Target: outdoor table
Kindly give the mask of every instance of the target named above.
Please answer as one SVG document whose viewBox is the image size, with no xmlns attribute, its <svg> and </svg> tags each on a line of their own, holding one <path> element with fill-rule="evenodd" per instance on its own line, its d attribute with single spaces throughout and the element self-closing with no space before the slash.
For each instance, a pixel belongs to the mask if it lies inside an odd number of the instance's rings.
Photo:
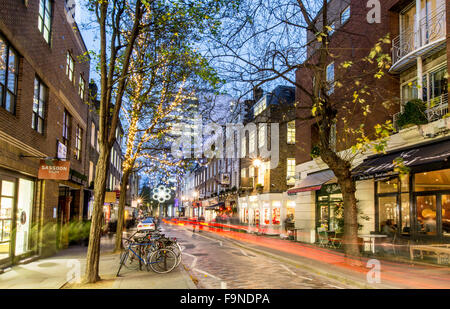
<svg viewBox="0 0 450 309">
<path fill-rule="evenodd" d="M 358 235 L 359 237 L 364 238 L 368 238 L 370 239 L 372 244 L 371 249 L 372 249 L 372 253 L 375 254 L 375 239 L 378 238 L 385 238 L 389 237 L 387 235 L 375 234 L 366 234 L 364 235 Z"/>
</svg>

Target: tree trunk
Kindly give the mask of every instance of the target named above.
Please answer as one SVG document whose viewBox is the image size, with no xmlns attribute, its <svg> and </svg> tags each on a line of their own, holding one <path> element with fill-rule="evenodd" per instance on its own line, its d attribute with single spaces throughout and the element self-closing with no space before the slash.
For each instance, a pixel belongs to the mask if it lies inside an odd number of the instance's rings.
<svg viewBox="0 0 450 309">
<path fill-rule="evenodd" d="M 356 188 L 355 183 L 351 177 L 351 173 L 350 175 L 344 178 L 339 180 L 340 185 L 343 197 L 344 209 L 344 250 L 347 257 L 351 259 L 354 258 L 359 258 L 360 254 L 359 246 L 358 241 L 358 214 L 356 198 L 355 191 L 356 193 Z"/>
<path fill-rule="evenodd" d="M 119 252 L 123 249 L 122 241 L 124 222 L 124 211 L 126 199 L 127 187 L 129 179 L 130 172 L 128 171 L 124 171 L 121 184 L 120 191 L 119 203 L 118 212 L 118 217 L 116 233 L 115 247 L 114 252 Z"/>
<path fill-rule="evenodd" d="M 321 149 L 321 156 L 324 161 L 334 173 L 340 186 L 343 198 L 344 216 L 344 237 L 343 241 L 345 254 L 348 258 L 348 262 L 352 264 L 359 258 L 360 254 L 358 242 L 358 213 L 356 199 L 356 186 L 354 180 L 352 179 L 351 166 L 350 162 L 340 158 L 337 154 L 327 148 L 325 151 Z"/>
<path fill-rule="evenodd" d="M 101 151 L 99 157 L 96 168 L 96 173 L 94 183 L 94 202 L 88 248 L 86 263 L 86 269 L 84 281 L 86 283 L 94 283 L 100 280 L 99 273 L 100 244 L 102 223 L 103 209 L 106 187 L 106 177 L 108 169 L 109 159 L 109 150 L 105 147 L 101 147 Z"/>
</svg>

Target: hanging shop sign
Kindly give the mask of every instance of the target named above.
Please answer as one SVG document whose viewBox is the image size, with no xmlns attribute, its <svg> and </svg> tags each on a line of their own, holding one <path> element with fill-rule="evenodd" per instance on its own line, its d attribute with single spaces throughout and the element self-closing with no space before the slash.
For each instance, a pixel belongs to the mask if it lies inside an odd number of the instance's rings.
<svg viewBox="0 0 450 309">
<path fill-rule="evenodd" d="M 68 180 L 69 178 L 70 165 L 70 161 L 48 160 L 40 160 L 40 164 L 38 172 L 38 179 L 57 180 Z"/>
<path fill-rule="evenodd" d="M 66 160 L 67 156 L 67 146 L 62 143 L 58 141 L 57 150 L 57 158 L 61 160 Z"/>
</svg>

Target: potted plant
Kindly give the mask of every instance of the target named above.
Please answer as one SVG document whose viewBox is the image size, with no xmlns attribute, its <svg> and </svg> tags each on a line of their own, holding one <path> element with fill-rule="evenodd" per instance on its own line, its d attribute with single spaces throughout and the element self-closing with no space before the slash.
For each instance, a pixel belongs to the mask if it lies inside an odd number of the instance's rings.
<svg viewBox="0 0 450 309">
<path fill-rule="evenodd" d="M 405 129 L 416 125 L 420 125 L 428 123 L 428 120 L 426 114 L 426 110 L 427 108 L 426 103 L 419 99 L 415 99 L 407 102 L 404 107 L 403 112 L 399 116 L 397 122 L 398 128 Z"/>
</svg>

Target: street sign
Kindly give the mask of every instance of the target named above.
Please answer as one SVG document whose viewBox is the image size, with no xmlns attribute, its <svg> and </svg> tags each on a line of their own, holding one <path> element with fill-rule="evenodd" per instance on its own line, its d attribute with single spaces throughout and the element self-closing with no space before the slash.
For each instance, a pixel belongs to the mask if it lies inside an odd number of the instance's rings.
<svg viewBox="0 0 450 309">
<path fill-rule="evenodd" d="M 68 180 L 69 178 L 70 165 L 70 161 L 48 160 L 40 160 L 40 166 L 38 172 L 38 179 L 64 180 Z"/>
</svg>

